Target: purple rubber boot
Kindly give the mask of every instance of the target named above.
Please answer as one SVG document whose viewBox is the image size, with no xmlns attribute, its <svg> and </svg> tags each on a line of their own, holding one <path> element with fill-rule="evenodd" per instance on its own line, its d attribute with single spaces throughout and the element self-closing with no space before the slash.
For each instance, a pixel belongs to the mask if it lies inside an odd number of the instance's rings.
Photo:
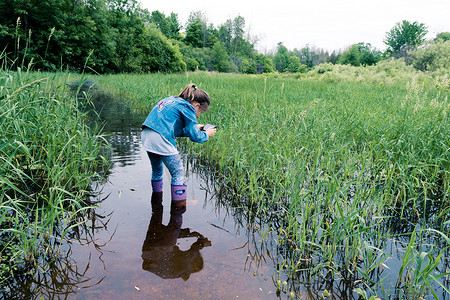
<svg viewBox="0 0 450 300">
<path fill-rule="evenodd" d="M 152 186 L 153 192 L 162 192 L 163 190 L 163 181 L 162 179 L 160 180 L 151 180 L 151 184 Z"/>
<path fill-rule="evenodd" d="M 179 215 L 183 214 L 186 210 L 186 192 L 187 186 L 185 185 L 171 185 L 171 194 L 172 198 L 171 205 L 171 215 Z"/>
<path fill-rule="evenodd" d="M 163 201 L 163 181 L 161 180 L 155 180 L 157 181 L 152 180 L 151 182 L 153 191 L 152 193 L 151 200 L 152 212 L 159 212 L 163 210 L 162 199 Z"/>
</svg>

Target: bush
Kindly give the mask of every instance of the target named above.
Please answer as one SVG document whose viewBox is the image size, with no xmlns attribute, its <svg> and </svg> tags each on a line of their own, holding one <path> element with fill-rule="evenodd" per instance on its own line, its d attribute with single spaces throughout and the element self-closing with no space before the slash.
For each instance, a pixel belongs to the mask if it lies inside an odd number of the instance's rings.
<svg viewBox="0 0 450 300">
<path fill-rule="evenodd" d="M 450 40 L 444 42 L 444 40 L 437 40 L 436 42 L 432 42 L 424 47 L 416 49 L 416 50 L 411 52 L 411 62 L 414 67 L 415 68 L 422 71 L 436 71 L 440 69 L 444 69 L 448 71 L 450 68 Z"/>
<path fill-rule="evenodd" d="M 142 67 L 141 71 L 150 72 L 160 71 L 167 72 L 177 72 L 186 71 L 186 64 L 182 59 L 182 55 L 178 47 L 172 44 L 158 29 L 151 27 L 146 27 L 142 37 L 144 37 L 142 46 L 143 52 Z"/>
</svg>

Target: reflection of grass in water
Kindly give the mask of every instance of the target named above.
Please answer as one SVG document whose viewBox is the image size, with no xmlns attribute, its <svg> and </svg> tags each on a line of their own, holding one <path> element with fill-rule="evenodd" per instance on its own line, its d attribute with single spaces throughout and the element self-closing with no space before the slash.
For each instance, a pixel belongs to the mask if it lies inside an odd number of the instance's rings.
<svg viewBox="0 0 450 300">
<path fill-rule="evenodd" d="M 0 244 L 0 280 L 5 287 L 26 276 L 25 272 L 40 274 L 49 270 L 49 264 L 59 264 L 55 259 L 59 252 L 60 243 L 52 239 L 60 240 L 64 238 L 69 230 L 84 220 L 79 215 L 84 215 L 89 207 L 85 202 L 91 184 L 96 175 L 96 167 L 100 164 L 99 155 L 102 139 L 97 130 L 90 128 L 85 124 L 86 114 L 80 111 L 84 104 L 70 96 L 66 83 L 69 74 L 51 74 L 24 72 L 20 70 L 14 72 L 7 69 L 0 69 Z"/>
<path fill-rule="evenodd" d="M 243 216 L 252 221 L 255 216 L 270 222 L 266 225 L 278 235 L 278 250 L 281 257 L 280 268 L 289 273 L 293 281 L 304 273 L 309 281 L 316 281 L 320 278 L 333 278 L 355 283 L 352 287 L 371 293 L 396 290 L 409 294 L 415 291 L 421 294 L 428 293 L 425 282 L 433 282 L 439 272 L 448 272 L 439 268 L 414 280 L 419 263 L 402 260 L 403 269 L 399 272 L 397 286 L 383 277 L 383 268 L 394 268 L 387 259 L 393 255 L 384 251 L 388 239 L 397 239 L 398 229 L 407 237 L 415 233 L 439 243 L 439 247 L 429 248 L 430 256 L 424 255 L 422 260 L 432 267 L 435 259 L 444 267 L 448 264 L 447 240 L 441 235 L 426 231 L 431 227 L 448 237 L 449 230 L 448 221 L 450 180 L 450 139 L 448 89 L 425 91 L 422 84 L 415 79 L 408 85 L 379 86 L 344 82 L 330 83 L 271 78 L 198 73 L 185 75 L 126 75 L 101 77 L 100 81 L 117 89 L 117 93 L 130 97 L 137 108 L 147 111 L 162 97 L 176 94 L 190 81 L 209 92 L 213 101 L 210 111 L 200 117 L 199 122 L 218 124 L 218 134 L 205 145 L 180 142 L 185 149 L 209 161 L 220 175 L 220 185 L 234 196 L 227 199 L 231 205 L 243 208 Z M 412 257 L 419 258 L 426 239 L 415 239 Z M 394 228 L 392 219 L 398 219 L 399 229 Z"/>
</svg>

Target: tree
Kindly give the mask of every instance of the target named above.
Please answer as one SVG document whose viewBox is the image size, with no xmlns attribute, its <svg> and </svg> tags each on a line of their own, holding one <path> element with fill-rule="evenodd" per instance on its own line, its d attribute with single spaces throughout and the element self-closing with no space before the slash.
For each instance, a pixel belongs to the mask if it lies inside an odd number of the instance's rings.
<svg viewBox="0 0 450 300">
<path fill-rule="evenodd" d="M 447 70 L 446 74 L 450 68 L 450 40 L 444 41 L 443 39 L 439 39 L 435 42 L 432 42 L 425 47 L 417 49 L 411 53 L 411 62 L 414 67 L 419 70 L 424 71 L 435 71 L 440 69 Z"/>
<path fill-rule="evenodd" d="M 340 57 L 338 62 L 341 64 L 348 64 L 354 66 L 358 66 L 361 64 L 360 59 L 360 54 L 359 50 L 358 45 L 354 44 L 355 45 L 350 46 L 347 50 L 342 53 Z"/>
<path fill-rule="evenodd" d="M 181 37 L 180 33 L 181 27 L 179 24 L 177 14 L 173 13 L 168 17 L 167 17 L 162 13 L 158 11 L 153 11 L 150 16 L 148 21 L 156 25 L 167 38 L 179 40 Z"/>
<path fill-rule="evenodd" d="M 207 25 L 207 19 L 205 15 L 199 11 L 191 12 L 186 27 L 186 35 L 184 41 L 188 44 L 198 48 L 205 47 L 212 47 L 218 39 L 217 38 L 217 31 L 212 24 Z"/>
<path fill-rule="evenodd" d="M 286 71 L 288 71 L 292 73 L 305 73 L 307 69 L 307 66 L 303 64 L 301 64 L 300 59 L 300 58 L 294 55 L 291 55 L 289 58 L 289 63 L 286 69 Z"/>
<path fill-rule="evenodd" d="M 257 72 L 256 64 L 255 61 L 250 58 L 243 58 L 241 64 L 240 72 L 244 74 L 256 74 Z"/>
<path fill-rule="evenodd" d="M 297 57 L 299 57 L 301 63 L 307 65 L 307 67 L 312 68 L 314 65 L 314 59 L 316 55 L 312 50 L 308 44 L 305 47 L 299 50 L 298 49 L 294 49 L 293 52 Z"/>
<path fill-rule="evenodd" d="M 151 27 L 145 27 L 140 39 L 139 40 L 138 48 L 142 54 L 142 58 L 139 65 L 139 71 L 150 72 L 155 72 L 159 71 L 164 72 L 178 72 L 186 70 L 186 64 L 182 59 L 182 55 L 178 47 L 173 45 L 162 33 L 159 29 Z"/>
<path fill-rule="evenodd" d="M 233 40 L 232 34 L 233 28 L 232 20 L 228 19 L 224 24 L 220 25 L 218 32 L 218 40 L 224 44 L 228 54 L 232 54 L 232 38 Z"/>
<path fill-rule="evenodd" d="M 233 39 L 234 51 L 235 55 L 238 51 L 238 48 L 240 44 L 244 39 L 243 38 L 244 32 L 245 20 L 242 16 L 238 16 L 233 20 L 232 25 L 232 31 Z"/>
<path fill-rule="evenodd" d="M 450 32 L 441 32 L 437 34 L 435 39 L 434 40 L 434 41 L 443 40 L 444 42 L 450 40 Z"/>
<path fill-rule="evenodd" d="M 212 66 L 213 70 L 221 72 L 229 72 L 231 67 L 230 64 L 230 58 L 226 51 L 225 46 L 220 42 L 218 41 L 213 45 L 212 50 Z"/>
<path fill-rule="evenodd" d="M 289 56 L 288 49 L 284 46 L 282 42 L 278 43 L 277 53 L 275 55 L 273 59 L 275 66 L 276 70 L 279 72 L 285 72 L 289 64 Z"/>
<path fill-rule="evenodd" d="M 381 60 L 382 53 L 379 51 L 375 49 L 373 49 L 370 43 L 359 43 L 357 44 L 360 55 L 360 61 L 361 65 L 375 65 L 377 62 Z"/>
<path fill-rule="evenodd" d="M 204 43 L 203 42 L 203 24 L 200 20 L 196 20 L 193 22 L 188 24 L 186 28 L 186 33 L 184 41 L 187 44 L 198 48 L 203 47 Z"/>
<path fill-rule="evenodd" d="M 415 48 L 425 42 L 425 37 L 428 32 L 426 27 L 423 23 L 419 23 L 416 21 L 411 23 L 411 22 L 404 20 L 396 24 L 390 31 L 386 33 L 386 37 L 384 43 L 388 46 L 391 53 L 395 56 L 400 56 L 402 50 L 410 50 Z"/>
<path fill-rule="evenodd" d="M 265 55 L 260 53 L 257 53 L 256 56 L 256 66 L 257 72 L 258 74 L 265 73 L 270 73 L 274 72 L 274 68 L 272 59 Z"/>
<path fill-rule="evenodd" d="M 381 52 L 377 50 L 372 48 L 370 43 L 362 43 L 354 44 L 342 53 L 339 55 L 338 63 L 343 64 L 349 64 L 353 66 L 368 65 L 373 65 L 377 63 L 381 58 Z"/>
</svg>

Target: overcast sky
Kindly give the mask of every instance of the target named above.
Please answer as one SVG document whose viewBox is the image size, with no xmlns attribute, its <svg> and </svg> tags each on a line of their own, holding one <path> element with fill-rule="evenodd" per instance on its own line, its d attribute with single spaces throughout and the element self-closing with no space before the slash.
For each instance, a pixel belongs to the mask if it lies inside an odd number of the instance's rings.
<svg viewBox="0 0 450 300">
<path fill-rule="evenodd" d="M 308 44 L 317 48 L 322 48 L 330 51 L 343 49 L 353 44 L 361 42 L 369 43 L 381 51 L 387 48 L 383 41 L 387 32 L 399 22 L 405 20 L 412 22 L 417 21 L 426 25 L 429 33 L 426 38 L 434 38 L 438 32 L 450 32 L 450 0 L 308 0 L 285 0 L 269 1 L 223 0 L 219 1 L 209 0 L 137 0 L 150 11 L 158 10 L 167 16 L 172 12 L 177 13 L 179 21 L 184 27 L 191 11 L 201 11 L 206 15 L 208 22 L 214 24 L 216 28 L 228 19 L 233 19 L 239 15 L 245 18 L 245 28 L 251 35 L 259 38 L 257 49 L 262 52 L 274 50 L 278 42 L 282 42 L 290 50 L 302 48 Z"/>
</svg>

